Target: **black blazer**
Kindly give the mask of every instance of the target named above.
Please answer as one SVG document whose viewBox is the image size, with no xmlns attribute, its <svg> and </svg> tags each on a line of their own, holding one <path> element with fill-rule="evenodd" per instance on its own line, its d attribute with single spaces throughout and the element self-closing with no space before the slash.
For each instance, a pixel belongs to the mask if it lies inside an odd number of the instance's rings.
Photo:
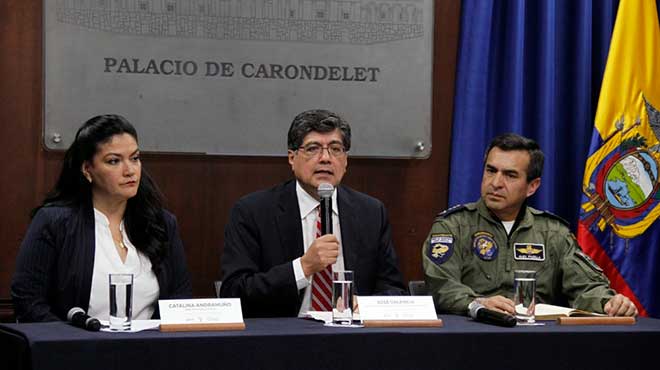
<svg viewBox="0 0 660 370">
<path fill-rule="evenodd" d="M 250 194 L 240 199 L 232 209 L 229 222 L 225 230 L 225 241 L 222 262 L 224 276 L 220 296 L 241 298 L 244 317 L 295 317 L 299 312 L 304 290 L 298 291 L 291 262 L 304 254 L 301 219 L 296 193 L 296 181 L 292 180 L 270 189 Z M 337 192 L 343 252 L 345 268 L 355 271 L 355 290 L 357 295 L 385 295 L 404 294 L 404 288 L 398 267 L 385 207 L 379 200 L 340 185 Z"/>
<path fill-rule="evenodd" d="M 65 320 L 68 312 L 72 307 L 79 307 L 87 311 L 89 303 L 95 254 L 95 224 L 92 206 L 69 207 L 54 206 L 41 208 L 34 217 L 19 250 L 16 268 L 11 287 L 11 292 L 17 319 L 21 322 L 31 322 Z M 169 252 L 159 269 L 155 269 L 160 291 L 159 299 L 191 298 L 192 294 L 191 284 L 186 266 L 184 250 L 179 236 L 175 217 L 164 210 L 164 215 L 170 248 Z M 157 305 L 153 316 L 159 315 Z"/>
</svg>

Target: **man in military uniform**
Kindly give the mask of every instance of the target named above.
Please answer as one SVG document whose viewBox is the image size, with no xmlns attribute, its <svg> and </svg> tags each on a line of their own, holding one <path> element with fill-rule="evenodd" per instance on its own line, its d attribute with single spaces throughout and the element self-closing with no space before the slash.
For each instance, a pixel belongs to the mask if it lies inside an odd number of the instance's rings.
<svg viewBox="0 0 660 370">
<path fill-rule="evenodd" d="M 423 247 L 423 264 L 427 284 L 439 311 L 466 315 L 469 304 L 474 300 L 491 309 L 514 314 L 513 291 L 514 270 L 536 270 L 537 303 L 548 303 L 616 316 L 635 316 L 638 312 L 635 306 L 627 297 L 612 290 L 599 267 L 583 253 L 565 221 L 554 215 L 528 207 L 525 202 L 540 186 L 544 155 L 535 141 L 515 134 L 504 134 L 493 139 L 486 152 L 480 198 L 477 202 L 451 208 L 437 217 Z"/>
</svg>

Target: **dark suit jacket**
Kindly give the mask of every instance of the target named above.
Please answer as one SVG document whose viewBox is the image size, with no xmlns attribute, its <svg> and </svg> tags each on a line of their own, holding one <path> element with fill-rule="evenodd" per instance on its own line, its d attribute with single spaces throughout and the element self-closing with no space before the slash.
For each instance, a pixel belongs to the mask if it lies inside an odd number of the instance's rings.
<svg viewBox="0 0 660 370">
<path fill-rule="evenodd" d="M 298 316 L 304 290 L 298 291 L 291 262 L 304 254 L 301 219 L 296 193 L 296 182 L 293 180 L 270 189 L 250 194 L 240 199 L 231 211 L 230 219 L 225 231 L 225 241 L 222 262 L 224 276 L 220 296 L 241 298 L 244 317 L 269 317 Z M 355 271 L 355 290 L 357 295 L 381 295 L 404 294 L 404 288 L 398 268 L 385 207 L 379 200 L 340 185 L 337 194 L 345 269 Z"/>
<path fill-rule="evenodd" d="M 11 287 L 11 293 L 15 308 L 17 319 L 22 322 L 65 320 L 68 312 L 72 307 L 79 307 L 87 311 L 89 303 L 95 254 L 95 224 L 92 206 L 68 207 L 54 206 L 40 209 L 34 217 L 19 250 L 16 268 Z M 170 248 L 168 255 L 161 264 L 160 269 L 155 269 L 160 291 L 159 299 L 191 298 L 192 294 L 191 284 L 186 266 L 184 250 L 178 233 L 176 220 L 173 215 L 165 211 L 164 215 Z M 158 306 L 153 316 L 158 316 Z"/>
</svg>

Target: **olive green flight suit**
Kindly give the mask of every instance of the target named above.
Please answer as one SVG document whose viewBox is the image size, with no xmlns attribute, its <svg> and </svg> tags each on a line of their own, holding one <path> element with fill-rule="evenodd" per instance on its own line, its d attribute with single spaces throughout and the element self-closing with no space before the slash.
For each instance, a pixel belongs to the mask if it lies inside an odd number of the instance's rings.
<svg viewBox="0 0 660 370">
<path fill-rule="evenodd" d="M 587 256 L 583 253 L 565 221 L 549 213 L 523 206 L 509 237 L 501 222 L 489 212 L 484 202 L 480 201 L 452 208 L 438 215 L 423 246 L 423 267 L 428 288 L 439 311 L 466 315 L 469 303 L 476 298 L 500 295 L 512 299 L 513 291 L 514 270 L 535 270 L 537 282 L 536 291 L 537 303 L 547 303 L 602 313 L 604 304 L 615 295 L 601 269 Z"/>
</svg>

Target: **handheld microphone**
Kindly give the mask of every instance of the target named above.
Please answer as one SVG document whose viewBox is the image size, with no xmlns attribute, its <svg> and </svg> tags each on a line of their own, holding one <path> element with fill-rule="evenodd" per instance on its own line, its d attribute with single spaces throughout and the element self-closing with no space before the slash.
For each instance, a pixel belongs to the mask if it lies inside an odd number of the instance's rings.
<svg viewBox="0 0 660 370">
<path fill-rule="evenodd" d="M 469 311 L 469 315 L 473 320 L 484 323 L 489 324 L 506 327 L 512 327 L 516 326 L 517 321 L 515 317 L 511 315 L 497 311 L 486 308 L 483 304 L 480 303 L 475 300 L 470 303 L 468 307 Z"/>
<path fill-rule="evenodd" d="M 327 183 L 322 183 L 318 185 L 317 193 L 320 199 L 321 230 L 323 235 L 332 234 L 333 230 L 332 213 L 332 198 L 331 198 L 334 188 L 331 184 Z"/>
<path fill-rule="evenodd" d="M 98 319 L 88 316 L 82 308 L 78 307 L 72 307 L 69 311 L 67 315 L 67 320 L 77 327 L 82 328 L 89 331 L 99 331 L 101 327 L 101 323 Z"/>
</svg>

